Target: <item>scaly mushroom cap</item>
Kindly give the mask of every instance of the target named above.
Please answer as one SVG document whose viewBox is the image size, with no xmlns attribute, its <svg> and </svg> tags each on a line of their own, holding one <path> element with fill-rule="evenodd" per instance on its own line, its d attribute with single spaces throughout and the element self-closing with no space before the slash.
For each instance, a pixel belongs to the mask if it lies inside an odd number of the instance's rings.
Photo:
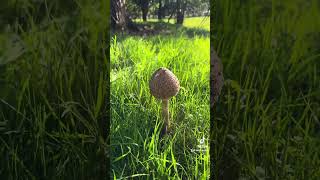
<svg viewBox="0 0 320 180">
<path fill-rule="evenodd" d="M 219 94 L 220 95 L 223 85 L 224 81 L 223 74 L 223 67 L 221 61 L 216 54 L 212 47 L 211 48 L 211 63 L 210 61 L 211 70 L 210 74 L 211 78 L 210 82 L 211 90 L 211 106 L 213 106 L 218 99 Z"/>
<path fill-rule="evenodd" d="M 154 72 L 149 83 L 150 90 L 152 95 L 159 99 L 168 99 L 175 95 L 179 92 L 180 86 L 179 82 L 177 78 L 171 71 L 167 69 L 162 67 L 163 68 L 160 68 Z"/>
</svg>

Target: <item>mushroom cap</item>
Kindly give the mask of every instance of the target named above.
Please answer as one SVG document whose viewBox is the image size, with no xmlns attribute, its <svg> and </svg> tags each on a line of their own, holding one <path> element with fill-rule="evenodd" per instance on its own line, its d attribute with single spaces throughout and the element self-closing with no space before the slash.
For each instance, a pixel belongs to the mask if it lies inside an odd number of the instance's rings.
<svg viewBox="0 0 320 180">
<path fill-rule="evenodd" d="M 152 95 L 159 99 L 168 99 L 174 96 L 178 93 L 180 88 L 180 84 L 178 78 L 169 70 L 166 68 L 162 67 L 160 68 L 154 72 L 149 83 L 150 91 Z"/>
</svg>

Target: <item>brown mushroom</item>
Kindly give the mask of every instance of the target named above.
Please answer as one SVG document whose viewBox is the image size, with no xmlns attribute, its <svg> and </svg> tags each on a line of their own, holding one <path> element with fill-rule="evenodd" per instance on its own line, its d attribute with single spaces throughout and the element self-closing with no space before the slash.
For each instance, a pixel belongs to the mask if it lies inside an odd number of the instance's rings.
<svg viewBox="0 0 320 180">
<path fill-rule="evenodd" d="M 163 68 L 160 68 L 154 72 L 149 83 L 150 91 L 153 96 L 157 98 L 162 100 L 162 114 L 164 118 L 164 124 L 165 126 L 164 133 L 167 134 L 170 128 L 169 113 L 169 99 L 174 96 L 179 92 L 180 86 L 179 81 L 175 75 L 169 70 L 166 68 L 161 67 Z"/>
<path fill-rule="evenodd" d="M 211 49 L 211 58 L 210 67 L 211 65 L 210 80 L 211 98 L 211 107 L 213 107 L 216 101 L 217 101 L 222 89 L 224 80 L 223 75 L 223 67 L 220 59 L 216 54 L 212 46 Z"/>
</svg>

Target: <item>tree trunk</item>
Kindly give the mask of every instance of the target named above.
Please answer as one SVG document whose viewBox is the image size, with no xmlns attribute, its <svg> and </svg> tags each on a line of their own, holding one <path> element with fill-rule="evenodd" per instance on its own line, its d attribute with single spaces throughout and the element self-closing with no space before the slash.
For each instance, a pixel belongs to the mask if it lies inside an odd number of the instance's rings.
<svg viewBox="0 0 320 180">
<path fill-rule="evenodd" d="M 158 13 L 158 20 L 162 20 L 162 16 L 163 12 L 162 14 L 163 9 L 162 4 L 162 0 L 159 0 L 159 4 Z"/>
<path fill-rule="evenodd" d="M 177 0 L 177 22 L 175 23 L 179 24 L 183 24 L 184 19 L 185 7 L 185 2 L 182 0 Z"/>
<path fill-rule="evenodd" d="M 147 20 L 147 16 L 149 8 L 149 0 L 142 0 L 141 8 L 142 12 L 142 17 L 144 22 L 148 21 Z"/>
<path fill-rule="evenodd" d="M 114 29 L 119 29 L 123 30 L 127 29 L 126 15 L 125 4 L 125 0 L 111 0 L 111 27 Z"/>
<path fill-rule="evenodd" d="M 142 17 L 144 22 L 148 21 L 147 20 L 147 17 L 148 9 L 144 8 L 142 8 Z"/>
<path fill-rule="evenodd" d="M 128 30 L 139 31 L 139 30 L 129 17 L 126 12 L 125 5 L 125 0 L 111 0 L 111 28 L 114 30 L 123 30 L 121 31 Z"/>
</svg>

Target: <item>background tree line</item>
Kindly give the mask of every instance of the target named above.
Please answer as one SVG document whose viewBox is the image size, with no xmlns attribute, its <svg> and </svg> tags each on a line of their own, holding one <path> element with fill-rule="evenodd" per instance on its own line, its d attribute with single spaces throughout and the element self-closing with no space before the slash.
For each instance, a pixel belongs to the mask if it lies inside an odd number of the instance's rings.
<svg viewBox="0 0 320 180">
<path fill-rule="evenodd" d="M 112 0 L 112 25 L 114 28 L 123 29 L 133 27 L 132 19 L 142 18 L 145 23 L 149 18 L 156 18 L 161 21 L 167 18 L 168 22 L 172 19 L 176 19 L 176 24 L 183 24 L 184 19 L 185 17 L 208 16 L 210 15 L 209 0 Z"/>
</svg>

